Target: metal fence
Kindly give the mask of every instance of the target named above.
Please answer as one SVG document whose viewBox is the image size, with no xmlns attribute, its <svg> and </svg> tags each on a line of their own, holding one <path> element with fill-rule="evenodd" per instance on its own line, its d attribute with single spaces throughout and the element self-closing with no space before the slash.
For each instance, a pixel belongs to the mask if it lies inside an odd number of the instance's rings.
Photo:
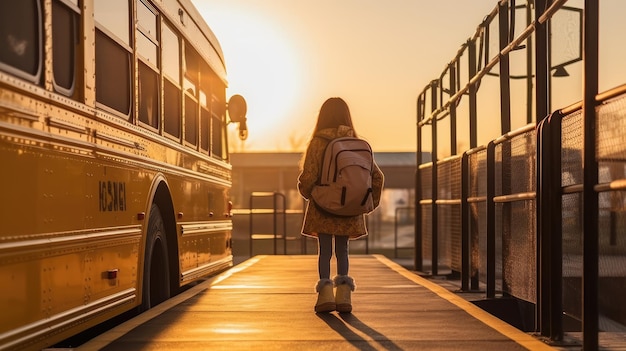
<svg viewBox="0 0 626 351">
<path fill-rule="evenodd" d="M 580 343 L 585 350 L 609 349 L 626 341 L 626 302 L 622 297 L 626 288 L 626 85 L 598 95 L 598 76 L 599 6 L 597 1 L 586 0 L 581 8 L 566 7 L 567 1 L 536 0 L 520 5 L 513 1 L 499 1 L 437 79 L 429 83 L 417 98 L 417 158 L 415 216 L 415 269 L 436 275 L 459 273 L 464 291 L 484 291 L 487 299 L 513 299 L 532 307 L 531 330 L 555 344 Z M 581 62 L 582 78 L 579 84 L 584 94 L 578 103 L 551 112 L 551 78 L 564 76 L 563 68 L 575 62 Z M 580 55 L 555 65 L 551 58 L 553 41 L 559 39 L 550 29 L 564 19 L 563 13 L 572 18 L 579 18 L 580 30 L 577 34 Z M 477 145 L 487 123 L 499 122 L 500 133 L 482 146 Z M 420 155 L 430 149 L 433 162 L 422 162 Z M 527 122 L 511 132 L 513 121 L 521 118 Z M 514 71 L 523 66 L 521 75 Z"/>
</svg>

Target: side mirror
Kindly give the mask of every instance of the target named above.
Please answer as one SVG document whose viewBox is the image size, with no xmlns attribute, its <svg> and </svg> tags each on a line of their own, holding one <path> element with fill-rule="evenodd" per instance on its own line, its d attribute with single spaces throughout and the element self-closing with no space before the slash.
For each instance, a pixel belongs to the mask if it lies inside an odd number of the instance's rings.
<svg viewBox="0 0 626 351">
<path fill-rule="evenodd" d="M 231 97 L 228 102 L 227 107 L 228 114 L 231 122 L 239 123 L 239 138 L 242 140 L 246 140 L 248 136 L 247 123 L 246 125 L 247 104 L 244 98 L 240 95 L 236 94 Z"/>
</svg>

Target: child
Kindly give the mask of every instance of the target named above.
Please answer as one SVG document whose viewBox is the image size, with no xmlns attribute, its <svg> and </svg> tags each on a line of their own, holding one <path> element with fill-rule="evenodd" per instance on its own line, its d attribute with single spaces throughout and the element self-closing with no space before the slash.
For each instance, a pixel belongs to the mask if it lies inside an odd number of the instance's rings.
<svg viewBox="0 0 626 351">
<path fill-rule="evenodd" d="M 351 217 L 342 217 L 333 215 L 318 209 L 312 201 L 308 201 L 302 231 L 304 235 L 318 238 L 318 265 L 319 279 L 314 290 L 319 293 L 314 311 L 319 313 L 337 311 L 341 313 L 348 313 L 352 312 L 351 297 L 351 292 L 355 290 L 354 279 L 348 275 L 349 264 L 348 251 L 348 240 L 367 236 L 364 214 Z M 317 123 L 305 154 L 298 180 L 298 190 L 305 199 L 310 200 L 312 190 L 318 181 L 322 161 L 326 145 L 331 139 L 349 136 L 356 137 L 349 109 L 345 101 L 337 96 L 325 101 L 320 110 Z M 375 163 L 372 173 L 372 194 L 375 208 L 379 205 L 384 179 L 383 174 Z M 337 274 L 331 281 L 330 276 L 330 261 L 332 257 L 333 237 L 335 244 L 335 253 L 337 261 Z M 333 296 L 333 283 L 337 288 L 336 296 Z"/>
</svg>

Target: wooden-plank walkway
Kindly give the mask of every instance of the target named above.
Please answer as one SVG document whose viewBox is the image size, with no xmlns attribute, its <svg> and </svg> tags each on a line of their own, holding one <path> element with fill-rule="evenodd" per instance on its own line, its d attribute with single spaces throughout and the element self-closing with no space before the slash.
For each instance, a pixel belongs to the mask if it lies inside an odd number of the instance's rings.
<svg viewBox="0 0 626 351">
<path fill-rule="evenodd" d="M 256 256 L 119 326 L 81 346 L 77 350 L 332 350 L 555 350 L 541 341 L 507 324 L 438 285 L 414 274 L 382 256 L 375 255 L 351 256 L 350 274 L 355 278 L 357 289 L 353 294 L 353 314 L 317 314 L 312 310 L 317 296 L 313 289 L 317 276 L 317 264 L 315 255 L 294 256 Z"/>
</svg>

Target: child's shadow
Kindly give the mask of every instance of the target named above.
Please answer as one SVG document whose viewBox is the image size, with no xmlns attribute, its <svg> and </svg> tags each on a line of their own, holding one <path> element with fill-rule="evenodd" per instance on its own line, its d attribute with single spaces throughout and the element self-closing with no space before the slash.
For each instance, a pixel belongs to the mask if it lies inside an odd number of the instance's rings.
<svg viewBox="0 0 626 351">
<path fill-rule="evenodd" d="M 370 327 L 357 318 L 354 314 L 345 314 L 326 313 L 316 315 L 325 322 L 334 330 L 342 336 L 346 340 L 360 350 L 380 350 L 381 348 L 392 351 L 399 351 L 403 349 L 401 348 L 383 334 Z M 373 343 L 380 345 L 380 347 L 373 347 Z"/>
</svg>

